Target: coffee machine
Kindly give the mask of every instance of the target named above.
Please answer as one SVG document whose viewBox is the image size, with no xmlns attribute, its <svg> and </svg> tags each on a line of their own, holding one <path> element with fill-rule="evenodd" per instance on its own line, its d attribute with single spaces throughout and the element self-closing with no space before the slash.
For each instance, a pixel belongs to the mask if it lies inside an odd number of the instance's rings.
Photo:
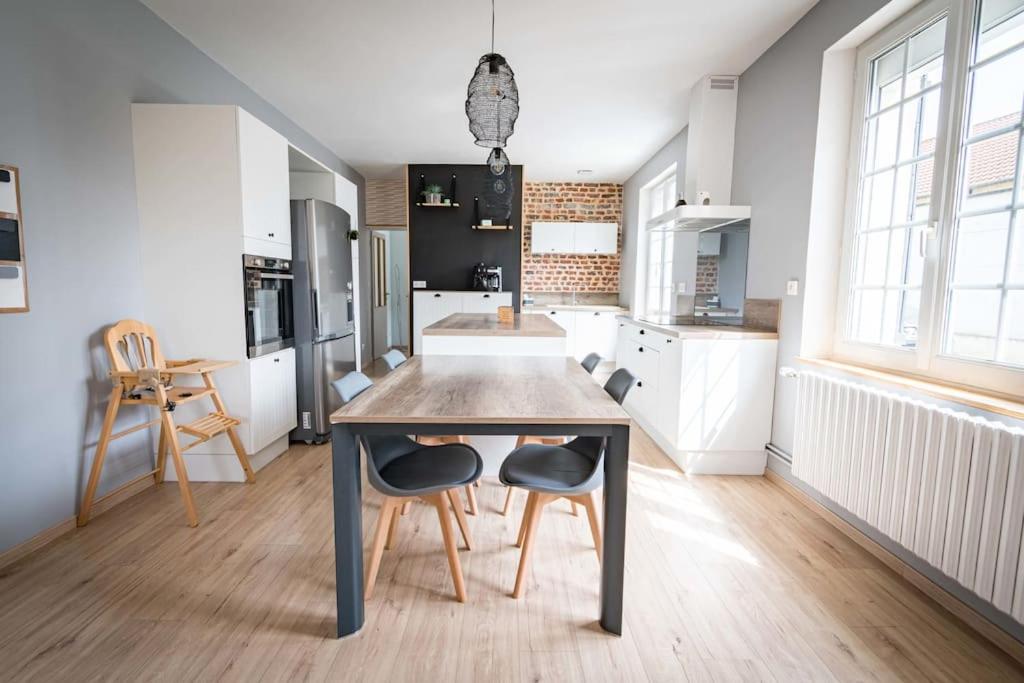
<svg viewBox="0 0 1024 683">
<path fill-rule="evenodd" d="M 485 291 L 502 292 L 502 268 L 499 266 L 489 266 L 482 262 L 473 267 L 473 289 L 480 291 Z"/>
</svg>

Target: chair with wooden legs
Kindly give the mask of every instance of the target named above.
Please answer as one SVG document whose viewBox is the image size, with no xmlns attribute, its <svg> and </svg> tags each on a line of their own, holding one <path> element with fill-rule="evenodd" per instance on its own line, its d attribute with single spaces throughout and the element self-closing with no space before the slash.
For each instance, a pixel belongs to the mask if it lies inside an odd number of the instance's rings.
<svg viewBox="0 0 1024 683">
<path fill-rule="evenodd" d="M 434 446 L 458 443 L 468 445 L 468 439 L 464 436 L 420 436 L 415 439 L 420 444 L 428 446 Z M 380 357 L 392 372 L 407 361 L 407 357 L 400 351 L 396 349 L 391 349 Z M 474 485 L 464 487 L 469 507 L 468 512 L 472 515 L 477 515 L 478 507 L 474 487 L 479 485 L 479 479 Z M 406 515 L 410 504 L 406 501 L 401 510 L 401 515 Z"/>
<path fill-rule="evenodd" d="M 472 547 L 468 524 L 458 492 L 459 488 L 472 485 L 482 474 L 483 464 L 479 455 L 471 446 L 455 443 L 436 446 L 424 446 L 404 435 L 387 436 L 360 436 L 359 441 L 365 454 L 368 482 L 384 496 L 372 544 L 366 573 L 364 594 L 366 601 L 371 599 L 384 550 L 393 548 L 402 508 L 407 501 L 417 497 L 435 508 L 439 519 L 457 600 L 465 603 L 466 593 L 457 546 L 448 511 L 452 507 L 467 550 Z M 373 382 L 362 373 L 352 372 L 333 384 L 346 404 L 371 387 Z"/>
<path fill-rule="evenodd" d="M 99 501 L 95 497 L 109 442 L 159 423 L 160 431 L 155 469 L 103 497 L 108 498 L 146 477 L 153 476 L 155 483 L 160 484 L 164 479 L 167 451 L 171 453 L 189 525 L 194 528 L 199 522 L 183 457 L 184 452 L 223 433 L 227 433 L 248 482 L 254 481 L 254 474 L 243 445 L 234 429 L 241 421 L 229 415 L 212 377 L 213 372 L 234 365 L 234 361 L 186 360 L 175 361 L 164 359 L 154 328 L 136 320 L 122 320 L 109 328 L 104 335 L 104 343 L 111 365 L 112 389 L 90 473 L 77 520 L 78 527 L 88 523 L 93 505 Z M 159 410 L 159 418 L 116 433 L 112 432 L 120 407 L 130 405 L 153 406 Z M 199 400 L 208 397 L 213 403 L 214 411 L 188 424 L 176 425 L 173 412 L 177 406 Z M 181 377 L 201 378 L 203 386 L 175 386 L 172 382 Z M 183 448 L 178 438 L 179 431 L 193 437 Z"/>
<path fill-rule="evenodd" d="M 520 435 L 515 446 L 516 449 L 528 444 L 551 445 L 562 445 L 566 443 L 566 437 L 551 437 L 524 435 Z M 582 366 L 592 376 L 595 370 L 604 358 L 595 352 L 591 352 L 580 362 Z M 515 491 L 515 487 L 508 487 L 501 515 L 506 517 L 511 509 Z M 571 511 L 573 516 L 578 516 L 577 502 L 571 500 Z"/>
<path fill-rule="evenodd" d="M 586 510 L 593 540 L 600 562 L 602 549 L 597 490 L 603 485 L 603 460 L 606 441 L 604 437 L 580 436 L 563 445 L 528 444 L 512 452 L 503 463 L 498 477 L 504 485 L 526 489 L 529 493 L 517 541 L 521 555 L 512 597 L 518 598 L 522 595 L 528 563 L 541 513 L 546 505 L 563 497 L 583 505 Z M 620 404 L 638 380 L 625 368 L 615 371 L 604 386 L 607 393 Z"/>
</svg>

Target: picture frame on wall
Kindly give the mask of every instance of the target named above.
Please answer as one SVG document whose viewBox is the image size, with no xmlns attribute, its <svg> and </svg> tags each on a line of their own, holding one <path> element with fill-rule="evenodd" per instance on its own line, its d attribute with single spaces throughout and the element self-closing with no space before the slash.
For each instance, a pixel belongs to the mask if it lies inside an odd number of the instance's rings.
<svg viewBox="0 0 1024 683">
<path fill-rule="evenodd" d="M 24 243 L 24 230 L 20 194 L 20 175 L 17 167 L 0 163 L 0 314 L 9 313 L 23 313 L 29 311 L 27 276 Z"/>
</svg>

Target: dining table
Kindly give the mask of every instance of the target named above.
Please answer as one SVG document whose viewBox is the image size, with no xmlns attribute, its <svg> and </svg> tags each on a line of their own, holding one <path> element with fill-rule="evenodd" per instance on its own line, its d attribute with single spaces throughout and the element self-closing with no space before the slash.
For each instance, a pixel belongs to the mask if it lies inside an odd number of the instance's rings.
<svg viewBox="0 0 1024 683">
<path fill-rule="evenodd" d="M 362 508 L 362 478 L 359 437 L 371 435 L 435 436 L 456 434 L 473 435 L 601 436 L 605 438 L 603 527 L 604 539 L 601 564 L 599 624 L 605 631 L 621 636 L 623 619 L 623 596 L 630 417 L 574 358 L 562 356 L 427 356 L 415 356 L 377 381 L 375 385 L 332 414 L 332 465 L 338 638 L 359 632 L 364 623 Z"/>
</svg>

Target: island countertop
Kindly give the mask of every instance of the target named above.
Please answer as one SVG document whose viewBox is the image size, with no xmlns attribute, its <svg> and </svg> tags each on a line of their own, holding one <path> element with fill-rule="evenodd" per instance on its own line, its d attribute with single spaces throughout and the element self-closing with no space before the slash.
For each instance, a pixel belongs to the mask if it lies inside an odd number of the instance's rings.
<svg viewBox="0 0 1024 683">
<path fill-rule="evenodd" d="M 423 329 L 422 334 L 426 336 L 471 336 L 534 337 L 566 337 L 566 330 L 543 314 L 516 314 L 512 322 L 500 322 L 495 314 L 455 313 Z"/>
</svg>

